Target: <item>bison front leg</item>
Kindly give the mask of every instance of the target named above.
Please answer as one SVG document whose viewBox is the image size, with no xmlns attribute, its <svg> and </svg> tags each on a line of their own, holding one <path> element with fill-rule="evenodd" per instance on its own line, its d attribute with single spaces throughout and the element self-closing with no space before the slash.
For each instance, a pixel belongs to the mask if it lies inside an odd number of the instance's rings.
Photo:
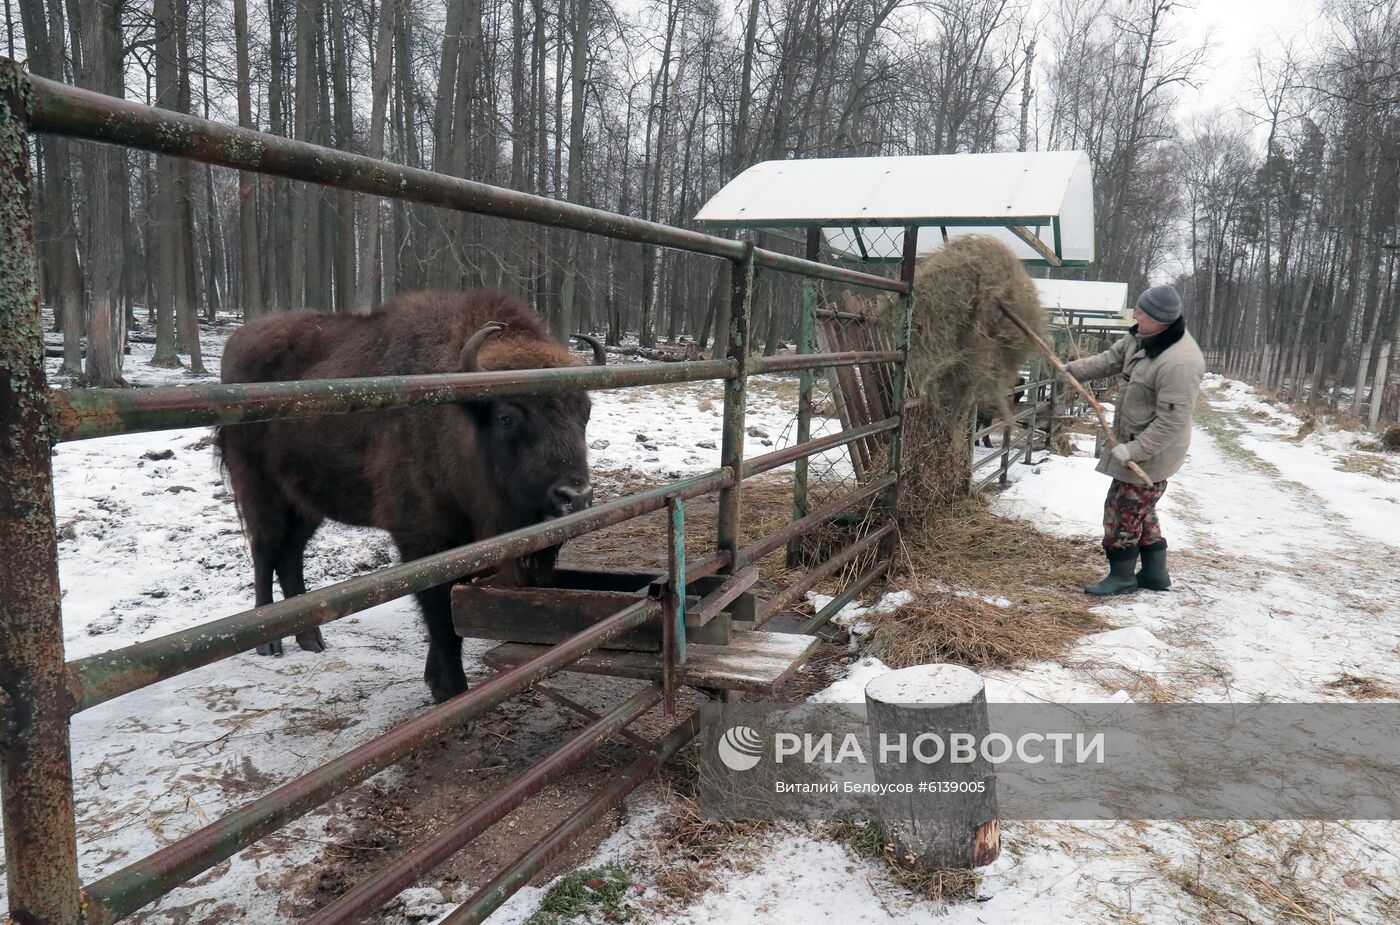
<svg viewBox="0 0 1400 925">
<path fill-rule="evenodd" d="M 435 702 L 441 703 L 466 691 L 468 687 L 461 660 L 462 640 L 455 631 L 452 620 L 450 600 L 450 584 L 443 584 L 416 594 L 428 632 L 429 642 L 424 677 Z"/>
</svg>

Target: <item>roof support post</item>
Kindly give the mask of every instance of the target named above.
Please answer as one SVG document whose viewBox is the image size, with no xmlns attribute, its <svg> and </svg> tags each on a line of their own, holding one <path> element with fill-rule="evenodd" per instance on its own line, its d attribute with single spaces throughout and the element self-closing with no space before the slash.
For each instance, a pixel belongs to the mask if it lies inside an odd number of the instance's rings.
<svg viewBox="0 0 1400 925">
<path fill-rule="evenodd" d="M 730 470 L 733 479 L 720 492 L 718 503 L 717 545 L 719 552 L 728 554 L 728 563 L 721 573 L 733 574 L 744 569 L 739 543 L 740 521 L 740 494 L 743 467 L 751 301 L 754 272 L 754 248 L 752 240 L 744 240 L 744 257 L 731 263 L 730 312 L 726 357 L 735 364 L 736 374 L 725 381 L 721 451 L 721 467 Z"/>
<path fill-rule="evenodd" d="M 895 347 L 901 357 L 894 370 L 890 407 L 891 413 L 900 415 L 901 424 L 889 432 L 887 457 L 889 470 L 896 475 L 896 480 L 889 488 L 884 499 L 884 505 L 891 520 L 897 519 L 900 482 L 902 478 L 902 446 L 905 423 L 904 407 L 908 375 L 908 356 L 912 327 L 912 286 L 916 267 L 919 227 L 912 225 L 904 228 L 903 251 L 900 278 L 908 288 L 898 296 L 898 310 L 895 333 Z M 882 543 L 880 558 L 888 560 L 892 558 L 898 534 L 891 532 Z"/>
<path fill-rule="evenodd" d="M 812 354 L 816 352 L 816 336 L 815 331 L 818 297 L 817 282 L 809 277 L 803 281 L 797 348 L 797 354 Z M 812 400 L 816 371 L 804 368 L 799 374 L 799 383 L 796 444 L 801 444 L 809 441 L 811 430 Z M 809 458 L 803 457 L 796 462 L 794 478 L 793 520 L 797 521 L 808 514 Z M 820 226 L 810 226 L 807 230 L 805 259 L 815 262 L 819 261 L 822 232 Z M 786 553 L 787 567 L 791 569 L 799 566 L 802 537 L 798 536 L 789 541 Z"/>
</svg>

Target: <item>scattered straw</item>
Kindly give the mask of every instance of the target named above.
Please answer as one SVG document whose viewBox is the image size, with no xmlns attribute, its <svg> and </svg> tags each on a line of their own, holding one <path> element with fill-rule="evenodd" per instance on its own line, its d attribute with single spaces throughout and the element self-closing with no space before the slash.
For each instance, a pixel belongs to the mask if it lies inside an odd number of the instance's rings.
<svg viewBox="0 0 1400 925">
<path fill-rule="evenodd" d="M 888 874 L 902 886 L 916 894 L 935 901 L 971 900 L 975 897 L 980 878 L 975 870 L 958 869 L 925 871 L 912 869 L 900 861 L 893 844 L 887 837 L 883 827 L 880 823 L 835 822 L 828 826 L 826 833 L 829 838 L 844 844 L 860 857 L 885 862 Z"/>
<path fill-rule="evenodd" d="M 1400 697 L 1400 692 L 1380 681 L 1374 678 L 1359 676 L 1344 672 L 1337 678 L 1324 684 L 1323 688 L 1343 693 L 1358 700 L 1388 700 Z"/>
<path fill-rule="evenodd" d="M 951 661 L 980 669 L 1020 665 L 1030 661 L 1056 657 L 1085 635 L 1109 628 L 1101 618 L 1089 612 L 1081 587 L 1099 569 L 1100 555 L 1094 544 L 1048 537 L 1020 522 L 994 516 L 979 499 L 968 499 L 937 511 L 929 521 L 905 527 L 897 583 L 915 593 L 914 601 L 892 612 L 864 617 L 874 626 L 868 651 L 894 667 Z"/>
</svg>

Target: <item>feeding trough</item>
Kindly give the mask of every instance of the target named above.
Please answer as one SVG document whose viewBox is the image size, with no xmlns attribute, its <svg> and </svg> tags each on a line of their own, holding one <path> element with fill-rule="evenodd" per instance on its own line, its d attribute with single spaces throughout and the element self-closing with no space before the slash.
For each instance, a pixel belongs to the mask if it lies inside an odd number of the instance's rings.
<svg viewBox="0 0 1400 925">
<path fill-rule="evenodd" d="M 557 568 L 547 587 L 503 587 L 491 580 L 455 585 L 452 592 L 453 622 L 459 636 L 503 641 L 485 655 L 486 663 L 501 670 L 512 667 L 641 601 L 658 601 L 666 577 L 664 573 L 578 566 Z M 814 636 L 753 630 L 761 602 L 751 590 L 758 571 L 752 566 L 732 576 L 703 576 L 688 582 L 684 613 L 685 643 L 683 660 L 678 661 L 676 682 L 686 686 L 775 694 L 809 656 L 819 640 Z M 570 671 L 656 681 L 662 681 L 664 634 L 660 624 L 649 621 L 572 664 Z"/>
</svg>

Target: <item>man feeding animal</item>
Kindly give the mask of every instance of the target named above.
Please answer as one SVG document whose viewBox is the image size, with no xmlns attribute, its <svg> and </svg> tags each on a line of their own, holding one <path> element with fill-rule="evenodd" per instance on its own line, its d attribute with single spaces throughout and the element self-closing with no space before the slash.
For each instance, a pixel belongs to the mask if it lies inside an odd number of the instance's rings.
<svg viewBox="0 0 1400 925">
<path fill-rule="evenodd" d="M 1171 585 L 1166 563 L 1167 542 L 1163 536 L 1155 508 L 1170 479 L 1183 465 L 1191 437 L 1193 413 L 1204 372 L 1204 358 L 1186 327 L 1179 296 L 1173 287 L 1164 285 L 1150 288 L 1139 297 L 1134 313 L 1136 323 L 1121 340 L 1102 353 L 1066 364 L 1066 371 L 1077 379 L 1096 379 L 1120 375 L 1126 380 L 1114 414 L 1114 445 L 1104 453 L 1096 470 L 1113 477 L 1105 502 L 1103 546 L 1110 570 L 1108 576 L 1084 588 L 1087 594 L 1103 596 L 1127 593 L 1140 589 L 1165 590 Z M 1151 480 L 1149 485 L 1129 467 L 1133 463 Z M 1134 574 L 1140 557 L 1143 568 Z"/>
<path fill-rule="evenodd" d="M 308 541 L 325 519 L 388 530 L 405 562 L 584 509 L 592 504 L 585 433 L 591 407 L 586 393 L 566 393 L 226 426 L 218 430 L 218 443 L 252 552 L 256 605 L 271 604 L 274 573 L 286 598 L 306 592 L 302 558 Z M 228 339 L 223 358 L 223 382 L 239 383 L 549 368 L 578 365 L 568 351 L 551 339 L 541 319 L 520 300 L 503 292 L 415 292 L 397 297 L 366 315 L 334 315 L 303 311 L 274 314 L 249 323 Z M 416 594 L 430 636 L 424 677 L 436 702 L 442 702 L 467 690 L 460 643 L 450 616 L 450 585 L 442 584 Z M 548 580 L 558 546 L 501 566 L 508 579 L 528 585 Z M 319 652 L 325 645 L 318 628 L 297 635 L 301 648 Z M 258 646 L 260 655 L 281 655 L 280 639 Z M 595 366 L 606 358 L 600 343 L 577 334 L 593 346 Z"/>
</svg>

